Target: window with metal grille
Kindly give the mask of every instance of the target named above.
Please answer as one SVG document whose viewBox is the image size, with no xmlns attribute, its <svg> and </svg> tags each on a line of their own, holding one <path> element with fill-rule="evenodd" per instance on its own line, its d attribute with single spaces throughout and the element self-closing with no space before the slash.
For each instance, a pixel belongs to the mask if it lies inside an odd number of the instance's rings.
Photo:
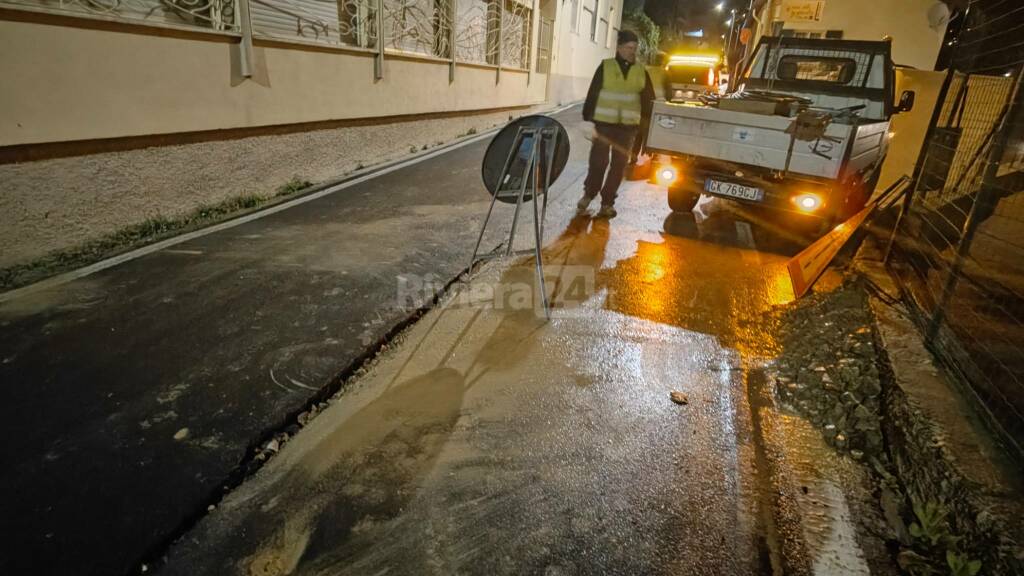
<svg viewBox="0 0 1024 576">
<path fill-rule="evenodd" d="M 540 19 L 540 31 L 538 47 L 538 54 L 536 66 L 537 73 L 549 73 L 551 64 L 551 52 L 553 41 L 553 21 L 542 16 Z"/>
<path fill-rule="evenodd" d="M 854 60 L 846 58 L 835 58 L 815 56 L 785 55 L 779 61 L 777 72 L 778 78 L 782 80 L 800 80 L 848 84 L 853 79 L 856 72 L 857 66 Z"/>
<path fill-rule="evenodd" d="M 585 15 L 587 27 L 588 27 L 591 41 L 596 41 L 597 29 L 596 2 L 592 3 L 589 1 L 585 1 L 583 8 Z"/>
</svg>

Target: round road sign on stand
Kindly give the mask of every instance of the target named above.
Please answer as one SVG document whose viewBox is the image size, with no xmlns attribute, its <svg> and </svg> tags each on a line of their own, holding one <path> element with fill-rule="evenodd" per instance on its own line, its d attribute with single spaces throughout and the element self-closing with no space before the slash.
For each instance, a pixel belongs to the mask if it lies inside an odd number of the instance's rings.
<svg viewBox="0 0 1024 576">
<path fill-rule="evenodd" d="M 504 183 L 499 187 L 498 181 L 509 160 L 521 128 L 533 128 L 544 129 L 545 136 L 539 151 L 541 173 L 541 178 L 549 185 L 559 177 L 567 163 L 570 150 L 568 135 L 563 126 L 551 117 L 536 115 L 521 118 L 510 123 L 493 138 L 486 151 L 482 167 L 482 176 L 485 187 L 493 196 L 499 189 L 503 192 L 519 192 L 523 178 L 527 177 L 526 170 L 533 145 L 530 137 L 523 138 L 520 143 L 518 152 L 511 160 Z M 507 203 L 515 204 L 518 198 L 515 194 L 498 194 L 498 200 Z M 522 199 L 527 202 L 533 198 L 533 190 L 532 181 L 527 181 L 527 194 Z M 549 149 L 554 139 L 554 155 Z M 548 167 L 549 159 L 553 155 L 552 166 Z"/>
</svg>

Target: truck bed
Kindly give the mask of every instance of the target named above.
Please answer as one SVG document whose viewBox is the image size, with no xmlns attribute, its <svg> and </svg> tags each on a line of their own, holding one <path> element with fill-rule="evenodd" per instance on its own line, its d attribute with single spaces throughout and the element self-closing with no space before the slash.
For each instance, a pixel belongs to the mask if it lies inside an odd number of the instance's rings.
<svg viewBox="0 0 1024 576">
<path fill-rule="evenodd" d="M 647 146 L 652 149 L 671 153 L 702 157 L 782 171 L 786 169 L 787 152 L 790 144 L 790 135 L 785 132 L 794 119 L 780 116 L 721 110 L 711 107 L 679 104 L 657 101 L 654 106 Z M 788 168 L 789 172 L 823 179 L 840 179 L 847 147 L 853 138 L 853 147 L 846 170 L 856 173 L 878 159 L 880 147 L 884 146 L 889 123 L 876 121 L 855 126 L 832 123 L 826 130 L 826 135 L 837 141 L 796 141 Z"/>
</svg>

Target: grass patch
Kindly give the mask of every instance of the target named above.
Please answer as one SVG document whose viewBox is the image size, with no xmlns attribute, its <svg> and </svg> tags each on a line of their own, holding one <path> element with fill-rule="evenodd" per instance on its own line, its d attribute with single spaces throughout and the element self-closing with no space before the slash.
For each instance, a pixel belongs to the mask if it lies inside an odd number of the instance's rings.
<svg viewBox="0 0 1024 576">
<path fill-rule="evenodd" d="M 51 253 L 31 262 L 0 269 L 0 290 L 9 290 L 35 282 L 47 277 L 87 265 L 117 254 L 179 234 L 195 230 L 256 209 L 297 193 L 311 186 L 311 182 L 294 177 L 290 181 L 277 188 L 273 194 L 264 196 L 251 194 L 233 197 L 214 204 L 199 206 L 187 214 L 174 218 L 160 216 L 152 217 L 76 247 Z"/>
</svg>

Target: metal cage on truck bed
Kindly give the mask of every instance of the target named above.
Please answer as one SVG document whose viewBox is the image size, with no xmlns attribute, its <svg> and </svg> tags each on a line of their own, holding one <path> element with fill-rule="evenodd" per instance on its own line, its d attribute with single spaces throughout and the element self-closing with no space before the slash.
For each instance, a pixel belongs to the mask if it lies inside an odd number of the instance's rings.
<svg viewBox="0 0 1024 576">
<path fill-rule="evenodd" d="M 867 99 L 870 103 L 861 115 L 864 119 L 886 119 L 893 114 L 894 78 L 890 42 L 881 41 L 828 40 L 784 37 L 762 37 L 740 83 L 741 89 L 783 93 L 811 99 L 816 107 L 839 109 Z M 827 66 L 816 66 L 812 64 L 821 62 L 846 63 L 847 74 L 831 75 Z M 813 65 L 797 66 L 794 74 L 794 60 L 802 60 Z"/>
</svg>

